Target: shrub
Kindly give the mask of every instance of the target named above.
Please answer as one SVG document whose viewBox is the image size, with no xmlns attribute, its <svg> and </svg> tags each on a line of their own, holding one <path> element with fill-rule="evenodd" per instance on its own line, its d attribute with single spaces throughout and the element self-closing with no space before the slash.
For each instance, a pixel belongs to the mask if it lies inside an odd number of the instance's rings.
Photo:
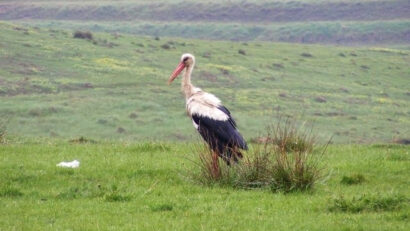
<svg viewBox="0 0 410 231">
<path fill-rule="evenodd" d="M 269 126 L 267 136 L 261 140 L 261 144 L 256 144 L 255 147 L 250 149 L 243 160 L 235 164 L 230 167 L 224 164 L 220 165 L 219 160 L 216 164 L 212 157 L 212 151 L 206 147 L 199 149 L 199 161 L 194 162 L 199 168 L 199 173 L 191 174 L 197 182 L 209 185 L 216 184 L 230 186 L 236 188 L 269 188 L 274 192 L 280 191 L 285 193 L 295 191 L 303 191 L 313 188 L 314 184 L 322 177 L 323 168 L 320 167 L 320 160 L 328 145 L 323 146 L 321 152 L 315 144 L 315 138 L 312 134 L 312 129 L 305 129 L 304 126 L 297 126 L 292 120 L 288 119 L 284 121 L 280 120 L 276 126 Z"/>
<path fill-rule="evenodd" d="M 238 53 L 242 55 L 246 55 L 246 51 L 242 49 L 240 49 L 239 48 Z"/>
<path fill-rule="evenodd" d="M 93 36 L 91 32 L 87 31 L 76 31 L 75 33 L 74 31 L 73 37 L 76 38 L 83 39 L 92 40 L 93 38 Z"/>
</svg>

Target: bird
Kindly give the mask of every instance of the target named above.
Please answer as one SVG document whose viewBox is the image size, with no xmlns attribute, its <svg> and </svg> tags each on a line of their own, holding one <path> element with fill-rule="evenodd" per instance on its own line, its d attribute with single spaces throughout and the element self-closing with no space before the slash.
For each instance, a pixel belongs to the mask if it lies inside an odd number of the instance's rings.
<svg viewBox="0 0 410 231">
<path fill-rule="evenodd" d="M 212 160 L 215 168 L 218 168 L 218 156 L 224 160 L 228 166 L 233 162 L 237 163 L 239 159 L 243 158 L 241 150 L 248 150 L 247 144 L 243 137 L 237 129 L 237 125 L 229 110 L 224 106 L 222 105 L 221 100 L 214 95 L 206 92 L 199 88 L 191 84 L 191 77 L 195 64 L 195 57 L 191 54 L 187 53 L 182 55 L 179 63 L 167 81 L 169 86 L 179 75 L 183 71 L 184 71 L 181 83 L 181 89 L 185 97 L 186 103 L 186 109 L 187 115 L 191 118 L 193 125 L 212 151 Z"/>
</svg>

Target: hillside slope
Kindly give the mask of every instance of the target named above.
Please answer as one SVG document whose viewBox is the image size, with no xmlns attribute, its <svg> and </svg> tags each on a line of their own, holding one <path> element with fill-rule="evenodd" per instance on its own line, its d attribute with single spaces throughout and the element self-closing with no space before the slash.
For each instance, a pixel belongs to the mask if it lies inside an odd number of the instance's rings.
<svg viewBox="0 0 410 231">
<path fill-rule="evenodd" d="M 291 116 L 300 121 L 314 121 L 316 130 L 324 141 L 334 134 L 334 142 L 367 142 L 390 141 L 397 138 L 408 138 L 410 123 L 410 71 L 408 67 L 410 51 L 405 50 L 378 48 L 352 48 L 255 42 L 247 43 L 218 42 L 162 38 L 158 40 L 148 37 L 137 37 L 125 35 L 97 33 L 93 35 L 93 40 L 74 39 L 70 31 L 48 30 L 36 28 L 26 28 L 0 22 L 0 117 L 6 121 L 9 135 L 72 137 L 86 136 L 97 139 L 154 139 L 189 140 L 198 138 L 184 111 L 184 100 L 179 91 L 178 79 L 171 87 L 166 85 L 167 78 L 179 60 L 181 53 L 192 52 L 197 58 L 197 65 L 193 77 L 193 83 L 218 96 L 234 115 L 244 136 L 249 139 L 261 135 L 266 125 L 282 115 Z"/>
<path fill-rule="evenodd" d="M 266 1 L 259 2 L 255 1 L 228 1 L 224 2 L 214 1 L 207 2 L 199 1 L 168 2 L 164 1 L 157 2 L 153 1 L 134 2 L 129 1 L 45 1 L 2 1 L 0 7 L 0 19 L 6 20 L 15 19 L 47 19 L 70 20 L 100 20 L 109 21 L 136 20 L 173 21 L 214 21 L 237 22 L 283 22 L 306 21 L 363 20 L 376 20 L 409 19 L 410 3 L 405 0 L 391 1 L 387 0 L 365 1 Z"/>
<path fill-rule="evenodd" d="M 391 1 L 387 0 L 350 1 L 344 0 L 317 0 L 313 1 L 299 0 L 294 1 L 280 0 L 252 1 L 184 1 L 132 1 L 126 0 L 114 1 L 110 0 L 100 1 L 87 0 L 83 1 L 72 0 L 68 1 L 39 0 L 31 1 L 7 1 L 0 1 L 0 20 L 9 20 L 32 26 L 48 27 L 54 29 L 84 29 L 103 32 L 116 32 L 155 36 L 173 36 L 187 38 L 214 39 L 241 41 L 276 41 L 306 43 L 323 43 L 355 45 L 360 44 L 410 44 L 410 2 L 406 0 Z"/>
</svg>

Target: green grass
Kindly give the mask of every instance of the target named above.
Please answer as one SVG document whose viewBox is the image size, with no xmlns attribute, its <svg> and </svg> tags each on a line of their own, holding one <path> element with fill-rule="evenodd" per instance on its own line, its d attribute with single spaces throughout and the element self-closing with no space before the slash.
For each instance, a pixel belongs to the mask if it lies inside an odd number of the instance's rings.
<svg viewBox="0 0 410 231">
<path fill-rule="evenodd" d="M 94 33 L 94 42 L 81 39 L 74 39 L 71 31 L 49 30 L 0 23 L 0 117 L 7 121 L 7 133 L 11 136 L 26 136 L 30 137 L 47 136 L 71 139 L 77 139 L 82 136 L 94 140 L 108 139 L 143 140 L 192 140 L 198 137 L 185 113 L 184 100 L 180 93 L 178 81 L 170 86 L 165 85 L 168 77 L 177 64 L 182 53 L 189 52 L 197 56 L 197 65 L 193 75 L 193 83 L 207 91 L 216 94 L 232 112 L 244 136 L 249 139 L 259 136 L 266 126 L 281 116 L 291 115 L 296 120 L 313 122 L 319 134 L 319 140 L 326 141 L 334 134 L 333 142 L 362 142 L 389 141 L 408 137 L 410 98 L 409 71 L 410 52 L 404 49 L 370 48 L 351 48 L 327 46 L 256 42 L 243 43 L 165 38 L 140 37 L 99 33 Z M 239 49 L 245 51 L 246 55 L 238 54 Z M 170 48 L 164 49 L 163 44 L 168 44 Z"/>
<path fill-rule="evenodd" d="M 370 195 L 362 195 L 358 197 L 354 197 L 350 200 L 348 200 L 343 197 L 338 198 L 334 199 L 333 204 L 328 209 L 333 212 L 335 211 L 356 213 L 364 211 L 368 211 L 372 212 L 376 211 L 389 211 L 400 210 L 402 205 L 409 203 L 409 198 L 399 195 L 393 195 L 381 196 L 380 194 Z"/>
<path fill-rule="evenodd" d="M 92 230 L 96 229 L 181 230 L 273 230 L 321 230 L 324 226 L 328 230 L 408 230 L 409 198 L 408 176 L 409 168 L 408 160 L 391 160 L 388 156 L 392 153 L 403 156 L 409 156 L 409 149 L 405 146 L 395 145 L 383 146 L 331 145 L 323 160 L 327 167 L 327 178 L 315 187 L 314 191 L 307 193 L 273 193 L 268 189 L 243 190 L 215 185 L 210 187 L 194 183 L 190 177 L 190 170 L 194 167 L 191 161 L 196 159 L 195 148 L 192 144 L 170 143 L 149 143 L 111 142 L 75 144 L 60 140 L 41 140 L 14 141 L 0 147 L 0 226 L 2 230 L 50 230 L 71 229 Z M 353 185 L 342 184 L 339 179 L 354 172 L 366 177 L 365 183 Z M 79 159 L 82 165 L 77 169 L 62 169 L 55 166 L 58 162 Z M 346 208 L 361 208 L 360 211 L 332 209 L 341 204 L 339 198 L 345 199 Z"/>
<path fill-rule="evenodd" d="M 342 180 L 340 182 L 343 184 L 352 185 L 356 184 L 360 184 L 366 181 L 365 177 L 361 174 L 354 174 L 350 176 L 343 176 Z"/>
</svg>

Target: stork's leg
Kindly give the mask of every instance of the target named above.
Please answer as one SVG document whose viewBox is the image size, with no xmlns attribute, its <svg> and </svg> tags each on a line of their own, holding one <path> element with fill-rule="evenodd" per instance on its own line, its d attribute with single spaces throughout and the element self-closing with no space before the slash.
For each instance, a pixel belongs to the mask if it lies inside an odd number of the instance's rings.
<svg viewBox="0 0 410 231">
<path fill-rule="evenodd" d="M 218 156 L 217 152 L 213 151 L 212 156 L 212 167 L 213 175 L 215 178 L 219 178 L 221 173 L 220 170 L 218 158 Z"/>
</svg>

